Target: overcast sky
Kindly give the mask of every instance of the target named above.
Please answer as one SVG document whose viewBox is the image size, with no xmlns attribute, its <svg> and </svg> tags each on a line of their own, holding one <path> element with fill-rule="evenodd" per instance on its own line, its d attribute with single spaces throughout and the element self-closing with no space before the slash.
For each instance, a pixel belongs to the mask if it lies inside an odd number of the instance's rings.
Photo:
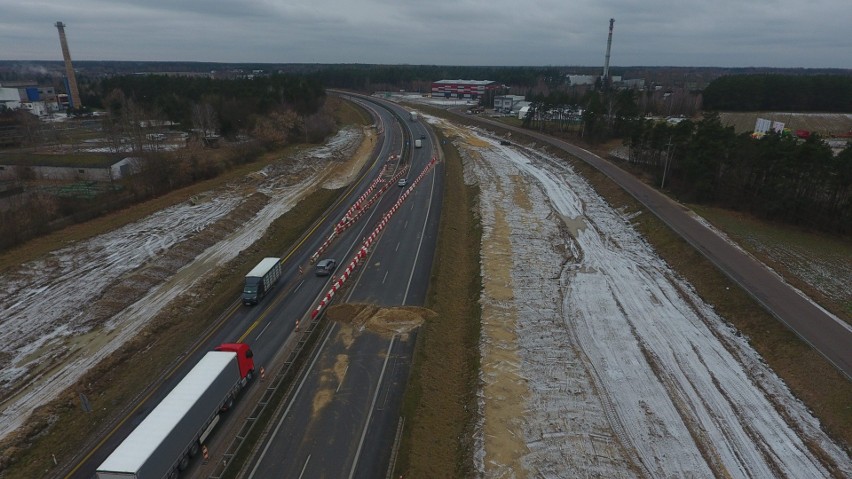
<svg viewBox="0 0 852 479">
<path fill-rule="evenodd" d="M 0 0 L 0 60 L 62 60 L 55 21 L 64 21 L 73 60 L 207 61 L 218 62 L 431 64 L 452 65 L 603 65 L 609 18 L 615 18 L 611 66 L 747 66 L 852 68 L 852 0 L 357 0 Z"/>
</svg>

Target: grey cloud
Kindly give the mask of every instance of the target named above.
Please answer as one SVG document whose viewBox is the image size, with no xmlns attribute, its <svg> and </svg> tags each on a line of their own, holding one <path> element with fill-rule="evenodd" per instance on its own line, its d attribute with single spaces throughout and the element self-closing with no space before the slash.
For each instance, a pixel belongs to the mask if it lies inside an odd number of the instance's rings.
<svg viewBox="0 0 852 479">
<path fill-rule="evenodd" d="M 612 65 L 635 65 L 827 67 L 850 68 L 848 21 L 852 16 L 852 2 L 845 0 L 817 0 L 805 6 L 798 0 L 714 1 L 678 0 L 535 0 L 522 2 L 505 0 L 238 0 L 98 0 L 21 2 L 17 0 L 0 0 L 0 54 L 3 59 L 60 59 L 60 53 L 53 21 L 65 21 L 73 58 L 80 60 L 157 60 L 234 62 L 407 63 L 500 65 L 599 65 L 603 61 L 609 17 L 616 18 L 612 55 Z"/>
</svg>

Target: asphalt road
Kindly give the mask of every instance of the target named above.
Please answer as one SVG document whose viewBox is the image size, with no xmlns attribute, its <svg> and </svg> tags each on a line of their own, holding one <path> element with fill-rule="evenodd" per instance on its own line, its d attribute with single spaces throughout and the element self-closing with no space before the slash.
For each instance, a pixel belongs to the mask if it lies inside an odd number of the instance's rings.
<svg viewBox="0 0 852 479">
<path fill-rule="evenodd" d="M 387 475 L 398 424 L 401 401 L 409 373 L 416 333 L 383 336 L 366 330 L 353 335 L 351 330 L 335 325 L 324 340 L 323 347 L 303 376 L 297 391 L 249 469 L 248 477 L 373 478 Z M 387 306 L 423 304 L 427 290 L 435 248 L 441 200 L 441 163 L 416 188 L 391 220 L 365 263 L 358 271 L 346 301 Z M 412 149 L 409 181 L 413 180 L 433 156 L 431 136 L 422 123 L 405 121 L 413 139 L 426 135 L 421 149 Z M 405 189 L 399 187 L 396 193 L 388 193 L 378 206 L 378 211 L 386 211 Z M 391 104 L 404 119 L 404 111 Z"/>
<path fill-rule="evenodd" d="M 463 115 L 468 119 L 518 132 L 559 148 L 579 158 L 604 173 L 640 202 L 712 262 L 725 274 L 744 289 L 768 311 L 822 355 L 848 378 L 852 380 L 852 327 L 824 310 L 788 284 L 763 264 L 729 243 L 692 217 L 687 209 L 613 164 L 586 150 L 566 142 L 532 131 L 511 127 L 495 121 Z"/>
</svg>

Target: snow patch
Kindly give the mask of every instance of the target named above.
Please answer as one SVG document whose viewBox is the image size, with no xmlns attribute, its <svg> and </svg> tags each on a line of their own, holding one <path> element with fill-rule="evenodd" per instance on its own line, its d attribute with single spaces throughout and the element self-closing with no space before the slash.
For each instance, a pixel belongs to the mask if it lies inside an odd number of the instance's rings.
<svg viewBox="0 0 852 479">
<path fill-rule="evenodd" d="M 563 161 L 517 146 L 501 146 L 497 140 L 469 128 L 455 131 L 464 157 L 466 180 L 478 183 L 481 192 L 480 211 L 484 232 L 493 231 L 495 219 L 504 214 L 512 255 L 511 278 L 498 282 L 511 285 L 512 296 L 499 302 L 500 307 L 517 310 L 514 344 L 496 343 L 484 326 L 481 346 L 484 371 L 495 347 L 518 350 L 519 361 L 510 374 L 524 378 L 526 389 L 519 426 L 525 447 L 520 468 L 505 476 L 511 465 L 492 453 L 496 444 L 511 439 L 486 431 L 491 418 L 488 404 L 501 399 L 488 396 L 489 385 L 502 379 L 483 373 L 480 400 L 483 416 L 478 435 L 477 466 L 486 477 L 562 477 L 569 476 L 650 477 L 826 477 L 836 465 L 844 476 L 852 474 L 849 456 L 821 431 L 819 424 L 745 341 L 671 269 L 630 225 L 630 219 L 610 206 Z M 464 139 L 471 133 L 488 146 L 471 147 Z M 483 235 L 483 266 L 490 260 L 488 246 Z M 483 323 L 491 298 L 483 291 Z M 517 189 L 525 187 L 527 200 L 519 203 Z M 484 274 L 484 291 L 495 278 Z M 502 436 L 517 434 L 508 428 Z M 443 128 L 454 128 L 435 119 Z"/>
</svg>

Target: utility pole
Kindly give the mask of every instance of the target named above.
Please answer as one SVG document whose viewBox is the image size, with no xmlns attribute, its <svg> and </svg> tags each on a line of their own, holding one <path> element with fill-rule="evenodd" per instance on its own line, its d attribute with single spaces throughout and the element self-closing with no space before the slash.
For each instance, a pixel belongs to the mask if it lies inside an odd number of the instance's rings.
<svg viewBox="0 0 852 479">
<path fill-rule="evenodd" d="M 672 138 L 670 135 L 667 145 L 667 151 L 665 160 L 664 165 L 664 170 L 662 178 L 660 190 L 664 189 L 665 180 L 670 159 L 672 152 Z"/>
</svg>

